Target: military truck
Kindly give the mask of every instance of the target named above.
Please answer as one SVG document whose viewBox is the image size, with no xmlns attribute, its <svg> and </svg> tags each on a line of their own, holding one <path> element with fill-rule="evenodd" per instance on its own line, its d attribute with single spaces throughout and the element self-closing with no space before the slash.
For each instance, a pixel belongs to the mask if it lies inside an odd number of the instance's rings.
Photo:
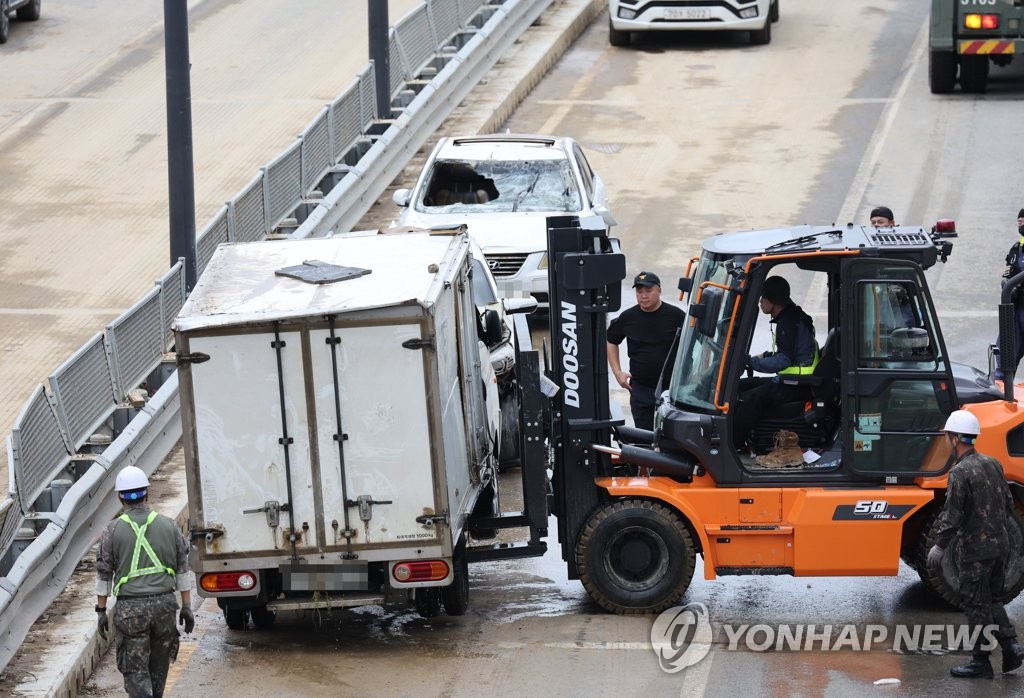
<svg viewBox="0 0 1024 698">
<path fill-rule="evenodd" d="M 969 93 L 983 93 L 987 90 L 990 66 L 1007 66 L 1024 48 L 1024 3 L 1019 0 L 932 0 L 929 39 L 929 81 L 931 92 L 937 94 L 952 93 L 958 80 L 963 91 Z"/>
</svg>

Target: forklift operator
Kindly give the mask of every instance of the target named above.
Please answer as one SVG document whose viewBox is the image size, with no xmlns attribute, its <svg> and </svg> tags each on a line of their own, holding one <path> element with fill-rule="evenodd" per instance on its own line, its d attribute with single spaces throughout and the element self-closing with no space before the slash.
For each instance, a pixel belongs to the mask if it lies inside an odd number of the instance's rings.
<svg viewBox="0 0 1024 698">
<path fill-rule="evenodd" d="M 812 374 L 819 359 L 812 319 L 790 299 L 790 285 L 782 276 L 772 276 L 765 280 L 760 300 L 760 311 L 771 316 L 770 322 L 773 326 L 773 350 L 747 358 L 747 368 L 763 373 L 777 373 L 772 377 L 749 377 L 741 379 L 739 387 L 739 401 L 735 414 L 734 444 L 738 450 L 743 450 L 753 428 L 761 415 L 784 403 L 806 400 L 809 394 L 808 387 L 786 377 Z"/>
</svg>

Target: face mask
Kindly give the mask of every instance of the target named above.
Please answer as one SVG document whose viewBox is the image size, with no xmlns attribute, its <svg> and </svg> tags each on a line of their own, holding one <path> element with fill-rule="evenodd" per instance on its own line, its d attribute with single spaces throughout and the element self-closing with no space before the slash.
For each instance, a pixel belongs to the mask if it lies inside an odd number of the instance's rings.
<svg viewBox="0 0 1024 698">
<path fill-rule="evenodd" d="M 1018 230 L 1019 235 L 1024 238 L 1024 225 L 1019 225 Z"/>
</svg>

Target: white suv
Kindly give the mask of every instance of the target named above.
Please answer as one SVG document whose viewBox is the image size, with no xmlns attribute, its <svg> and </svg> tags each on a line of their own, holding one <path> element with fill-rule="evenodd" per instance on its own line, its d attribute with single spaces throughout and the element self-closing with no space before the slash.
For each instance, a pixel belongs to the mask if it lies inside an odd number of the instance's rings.
<svg viewBox="0 0 1024 698">
<path fill-rule="evenodd" d="M 535 297 L 544 308 L 548 301 L 546 217 L 559 214 L 600 218 L 604 227 L 616 224 L 607 206 L 605 184 L 590 166 L 579 145 L 569 137 L 501 134 L 441 139 L 431 153 L 413 189 L 397 189 L 392 199 L 402 210 L 398 224 L 424 227 L 464 223 L 481 249 L 503 297 Z"/>
<path fill-rule="evenodd" d="M 610 0 L 609 11 L 609 42 L 615 46 L 628 46 L 631 32 L 697 30 L 747 30 L 752 44 L 768 44 L 771 40 L 771 24 L 779 19 L 779 0 Z"/>
</svg>

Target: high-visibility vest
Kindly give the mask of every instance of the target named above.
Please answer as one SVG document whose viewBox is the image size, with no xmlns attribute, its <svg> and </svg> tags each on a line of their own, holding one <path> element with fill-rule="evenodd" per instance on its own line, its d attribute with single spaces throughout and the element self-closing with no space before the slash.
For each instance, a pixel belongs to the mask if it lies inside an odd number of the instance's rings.
<svg viewBox="0 0 1024 698">
<path fill-rule="evenodd" d="M 161 562 L 145 536 L 149 525 L 154 521 L 157 515 L 157 511 L 150 511 L 146 521 L 142 526 L 137 525 L 127 514 L 122 514 L 119 518 L 131 526 L 136 535 L 136 539 L 130 568 L 126 575 L 118 581 L 113 590 L 113 594 L 117 596 L 120 588 L 123 584 L 134 578 L 151 574 L 165 572 L 173 578 L 175 574 L 175 569 L 166 566 Z M 140 554 L 144 549 L 150 560 L 151 566 L 139 569 Z"/>
<path fill-rule="evenodd" d="M 815 339 L 814 344 L 814 352 L 812 361 L 810 365 L 802 366 L 798 366 L 792 365 L 778 372 L 779 375 L 812 375 L 820 360 L 820 353 L 817 341 Z M 772 346 L 774 352 L 775 350 L 775 335 L 773 331 L 772 336 Z"/>
</svg>

